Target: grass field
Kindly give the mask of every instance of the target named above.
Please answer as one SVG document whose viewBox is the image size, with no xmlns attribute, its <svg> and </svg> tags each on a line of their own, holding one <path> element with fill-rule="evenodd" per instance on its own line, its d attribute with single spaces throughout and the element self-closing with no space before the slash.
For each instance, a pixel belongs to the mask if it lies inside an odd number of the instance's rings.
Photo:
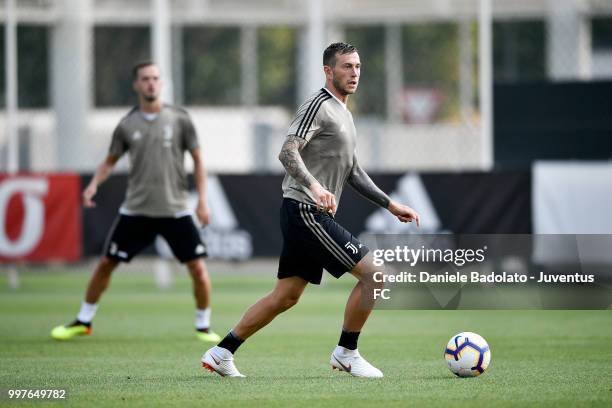
<svg viewBox="0 0 612 408">
<path fill-rule="evenodd" d="M 74 319 L 89 272 L 56 270 L 27 270 L 21 273 L 21 288 L 15 292 L 8 289 L 5 274 L 0 275 L 0 389 L 23 388 L 67 388 L 69 399 L 60 406 L 148 407 L 153 406 L 249 406 L 308 407 L 413 406 L 468 407 L 529 406 L 547 407 L 612 406 L 612 311 L 375 311 L 360 338 L 360 352 L 386 374 L 381 380 L 357 379 L 330 369 L 328 358 L 337 341 L 345 299 L 353 282 L 350 276 L 318 287 L 309 287 L 299 304 L 247 342 L 237 354 L 237 364 L 247 379 L 223 379 L 200 368 L 199 358 L 208 346 L 198 342 L 192 329 L 193 307 L 189 281 L 185 274 L 178 275 L 173 289 L 157 290 L 150 274 L 119 271 L 101 304 L 94 325 L 94 336 L 61 343 L 48 338 L 52 326 Z M 214 268 L 213 326 L 222 336 L 238 320 L 245 308 L 270 289 L 274 281 L 274 270 L 269 275 L 216 273 Z M 492 349 L 492 364 L 483 376 L 472 379 L 458 379 L 448 371 L 442 356 L 443 349 L 450 336 L 461 331 L 474 331 L 486 337 Z M 41 406 L 39 402 L 13 402 L 2 396 L 0 406 Z"/>
</svg>

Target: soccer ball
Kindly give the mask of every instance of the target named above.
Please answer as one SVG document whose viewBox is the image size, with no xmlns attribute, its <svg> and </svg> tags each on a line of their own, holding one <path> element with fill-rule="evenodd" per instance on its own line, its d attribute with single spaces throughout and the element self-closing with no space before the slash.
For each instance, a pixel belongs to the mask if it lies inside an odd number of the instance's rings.
<svg viewBox="0 0 612 408">
<path fill-rule="evenodd" d="M 469 332 L 462 332 L 452 337 L 449 341 L 444 352 L 444 356 L 450 370 L 456 375 L 460 377 L 474 377 L 478 376 L 484 372 L 490 364 L 491 356 L 491 352 L 488 344 L 483 337 L 475 333 Z"/>
</svg>

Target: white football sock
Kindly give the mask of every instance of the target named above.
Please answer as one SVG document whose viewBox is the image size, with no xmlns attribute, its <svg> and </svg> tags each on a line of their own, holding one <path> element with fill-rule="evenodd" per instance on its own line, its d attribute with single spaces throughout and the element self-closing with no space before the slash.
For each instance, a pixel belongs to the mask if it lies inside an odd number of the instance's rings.
<svg viewBox="0 0 612 408">
<path fill-rule="evenodd" d="M 90 323 L 93 319 L 96 313 L 96 312 L 98 305 L 96 304 L 91 304 L 84 301 L 83 300 L 80 311 L 77 317 L 78 320 L 84 323 Z"/>
<path fill-rule="evenodd" d="M 209 307 L 205 309 L 197 309 L 196 312 L 196 316 L 195 325 L 196 329 L 205 329 L 210 327 L 210 324 L 211 308 Z"/>
</svg>

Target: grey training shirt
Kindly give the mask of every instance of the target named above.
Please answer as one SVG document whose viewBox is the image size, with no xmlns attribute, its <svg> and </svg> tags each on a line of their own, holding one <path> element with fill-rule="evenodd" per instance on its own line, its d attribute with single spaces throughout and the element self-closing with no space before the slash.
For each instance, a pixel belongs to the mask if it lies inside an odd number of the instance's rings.
<svg viewBox="0 0 612 408">
<path fill-rule="evenodd" d="M 188 213 L 188 185 L 187 176 L 184 166 L 184 152 L 193 150 L 199 147 L 196 131 L 186 111 L 170 105 L 164 105 L 158 115 L 152 115 L 148 120 L 138 108 L 132 109 L 120 122 L 114 132 L 109 153 L 119 157 L 128 151 L 130 160 L 130 168 L 126 198 L 120 210 L 122 214 L 158 217 L 173 217 Z"/>
<path fill-rule="evenodd" d="M 351 113 L 342 102 L 337 99 L 327 90 L 323 88 L 311 96 L 300 106 L 288 132 L 288 136 L 294 135 L 305 139 L 307 143 L 300 152 L 302 158 L 308 170 L 322 186 L 334 195 L 338 204 L 345 184 L 351 172 L 356 146 L 356 131 Z M 301 185 L 290 175 L 286 174 L 282 184 L 283 192 L 283 197 L 290 198 L 309 204 L 316 204 L 309 189 Z"/>
</svg>

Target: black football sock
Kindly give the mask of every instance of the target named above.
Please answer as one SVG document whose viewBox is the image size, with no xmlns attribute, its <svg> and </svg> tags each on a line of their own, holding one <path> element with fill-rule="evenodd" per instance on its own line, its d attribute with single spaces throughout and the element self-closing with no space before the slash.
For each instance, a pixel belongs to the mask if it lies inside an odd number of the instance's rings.
<svg viewBox="0 0 612 408">
<path fill-rule="evenodd" d="M 347 349 L 352 350 L 356 350 L 357 346 L 358 338 L 361 332 L 350 332 L 342 330 L 340 338 L 338 345 Z"/>
<path fill-rule="evenodd" d="M 80 325 L 82 325 L 89 328 L 90 326 L 91 328 L 91 322 L 83 322 L 77 319 L 74 322 L 69 325 L 69 327 Z"/>
<path fill-rule="evenodd" d="M 224 348 L 228 350 L 233 354 L 235 353 L 237 349 L 241 346 L 244 341 L 245 340 L 241 339 L 234 334 L 231 330 L 227 335 L 218 345 L 218 347 L 220 347 Z"/>
</svg>

